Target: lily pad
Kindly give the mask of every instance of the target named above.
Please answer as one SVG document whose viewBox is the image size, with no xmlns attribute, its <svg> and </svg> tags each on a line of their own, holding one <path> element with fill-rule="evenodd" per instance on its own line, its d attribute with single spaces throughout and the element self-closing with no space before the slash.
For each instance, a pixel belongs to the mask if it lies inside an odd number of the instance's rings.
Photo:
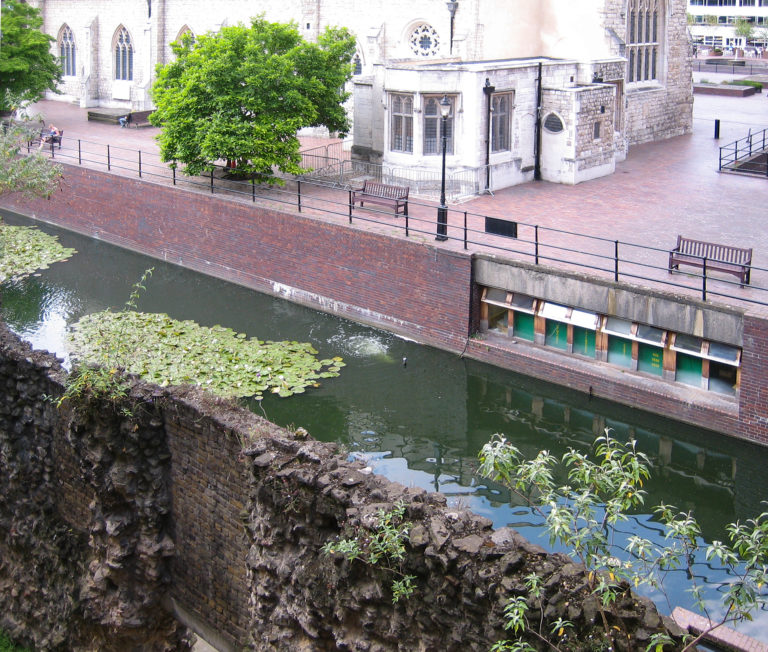
<svg viewBox="0 0 768 652">
<path fill-rule="evenodd" d="M 220 396 L 229 397 L 261 397 L 265 393 L 274 393 L 284 397 L 303 392 L 307 386 L 317 386 L 319 379 L 336 377 L 344 364 L 340 357 L 318 361 L 315 349 L 308 343 L 260 341 L 221 326 L 205 327 L 191 321 L 177 321 L 162 313 L 144 313 L 125 310 L 120 312 L 104 311 L 85 316 L 74 325 L 71 338 L 73 356 L 77 361 L 120 367 L 160 385 L 197 384 Z"/>
<path fill-rule="evenodd" d="M 0 222 L 0 282 L 10 279 L 21 279 L 39 270 L 47 268 L 50 264 L 65 260 L 77 252 L 73 249 L 64 247 L 60 244 L 57 237 L 49 235 L 34 227 L 26 226 L 11 226 Z"/>
</svg>

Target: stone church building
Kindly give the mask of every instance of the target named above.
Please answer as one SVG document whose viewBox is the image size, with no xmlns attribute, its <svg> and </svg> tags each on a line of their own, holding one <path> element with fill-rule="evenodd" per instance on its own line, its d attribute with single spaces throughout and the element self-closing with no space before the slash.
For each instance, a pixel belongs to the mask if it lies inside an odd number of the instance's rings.
<svg viewBox="0 0 768 652">
<path fill-rule="evenodd" d="M 476 191 L 492 190 L 538 178 L 571 184 L 612 173 L 631 145 L 688 133 L 692 127 L 692 82 L 685 0 L 281 0 L 124 0 L 30 0 L 43 14 L 45 31 L 55 37 L 65 74 L 58 99 L 78 102 L 82 107 L 104 106 L 139 110 L 151 108 L 149 93 L 156 65 L 173 57 L 169 44 L 188 31 L 198 35 L 263 13 L 268 20 L 296 23 L 304 37 L 311 40 L 328 25 L 345 25 L 357 38 L 350 108 L 353 119 L 352 158 L 402 169 L 435 174 L 441 168 L 442 150 L 440 102 L 451 104 L 445 123 L 447 169 L 452 176 L 467 174 L 476 180 Z"/>
</svg>

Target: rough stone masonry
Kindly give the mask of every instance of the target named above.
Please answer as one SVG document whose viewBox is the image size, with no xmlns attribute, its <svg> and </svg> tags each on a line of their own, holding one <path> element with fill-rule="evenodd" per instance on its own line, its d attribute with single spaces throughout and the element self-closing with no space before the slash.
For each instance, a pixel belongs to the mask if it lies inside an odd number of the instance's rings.
<svg viewBox="0 0 768 652">
<path fill-rule="evenodd" d="M 559 616 L 575 623 L 567 649 L 595 649 L 605 630 L 597 598 L 588 592 L 585 570 L 563 555 L 547 553 L 507 527 L 493 531 L 488 520 L 465 510 L 447 508 L 444 496 L 395 484 L 337 453 L 335 446 L 278 427 L 245 410 L 193 388 L 163 389 L 136 383 L 126 397 L 56 406 L 65 378 L 57 360 L 45 352 L 35 352 L 0 323 L 0 627 L 22 642 L 41 650 L 183 650 L 189 648 L 190 634 L 163 605 L 176 604 L 208 631 L 215 632 L 223 648 L 262 650 L 485 650 L 507 634 L 501 626 L 503 609 L 510 596 L 528 596 L 530 622 L 547 630 Z M 402 501 L 411 527 L 403 569 L 417 578 L 413 597 L 393 604 L 390 572 L 322 554 L 322 545 L 355 530 L 364 536 L 372 514 Z M 628 592 L 605 612 L 607 626 L 616 633 L 616 650 L 644 649 L 653 633 L 668 629 L 677 636 L 681 632 L 646 600 Z M 533 571 L 542 576 L 543 594 L 539 601 L 527 595 L 524 578 Z"/>
</svg>

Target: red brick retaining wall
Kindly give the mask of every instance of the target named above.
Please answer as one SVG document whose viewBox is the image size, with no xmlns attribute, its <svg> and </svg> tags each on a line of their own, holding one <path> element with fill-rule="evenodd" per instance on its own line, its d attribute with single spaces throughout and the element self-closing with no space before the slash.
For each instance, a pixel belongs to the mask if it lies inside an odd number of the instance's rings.
<svg viewBox="0 0 768 652">
<path fill-rule="evenodd" d="M 451 349 L 462 349 L 469 331 L 471 257 L 467 254 L 427 246 L 415 241 L 389 237 L 276 210 L 81 168 L 65 165 L 63 189 L 50 200 L 26 201 L 19 197 L 3 197 L 4 207 L 66 228 L 262 291 Z"/>
</svg>

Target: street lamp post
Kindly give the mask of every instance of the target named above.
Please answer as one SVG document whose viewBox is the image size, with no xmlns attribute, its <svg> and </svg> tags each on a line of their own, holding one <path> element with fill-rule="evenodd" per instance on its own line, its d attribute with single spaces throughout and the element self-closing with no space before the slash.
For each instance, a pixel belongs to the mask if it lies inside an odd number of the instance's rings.
<svg viewBox="0 0 768 652">
<path fill-rule="evenodd" d="M 439 103 L 441 116 L 442 152 L 442 163 L 441 186 L 440 204 L 437 213 L 437 229 L 436 240 L 441 241 L 447 240 L 447 211 L 445 191 L 446 163 L 446 150 L 447 144 L 446 131 L 447 119 L 451 109 L 451 103 L 445 94 Z"/>
</svg>

